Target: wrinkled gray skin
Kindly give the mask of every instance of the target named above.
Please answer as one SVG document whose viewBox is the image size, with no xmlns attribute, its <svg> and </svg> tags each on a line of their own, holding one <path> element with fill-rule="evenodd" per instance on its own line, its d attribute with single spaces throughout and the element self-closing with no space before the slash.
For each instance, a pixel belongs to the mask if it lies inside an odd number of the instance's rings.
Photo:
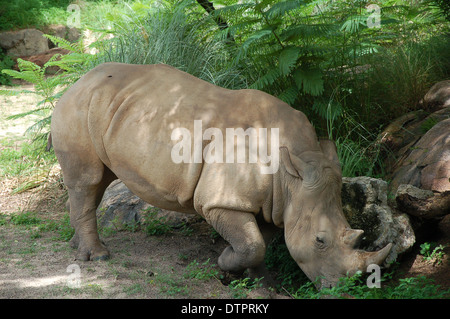
<svg viewBox="0 0 450 319">
<path fill-rule="evenodd" d="M 107 186 L 118 177 L 137 195 L 154 206 L 186 213 L 197 213 L 204 217 L 230 244 L 219 257 L 218 264 L 224 271 L 241 272 L 248 268 L 255 277 L 264 274 L 263 262 L 267 244 L 277 228 L 284 228 L 285 238 L 290 253 L 299 266 L 312 281 L 321 278 L 318 286 L 332 286 L 341 277 L 359 270 L 365 271 L 368 264 L 381 264 L 389 252 L 391 244 L 377 252 L 366 252 L 356 249 L 362 234 L 361 230 L 351 230 L 342 212 L 340 195 L 341 187 L 341 173 L 334 144 L 328 140 L 319 142 L 312 126 L 304 115 L 273 96 L 254 90 L 227 90 L 213 85 L 166 65 L 130 65 L 106 62 L 87 73 L 62 96 L 53 113 L 51 131 L 54 148 L 61 167 L 69 195 L 71 224 L 76 230 L 70 245 L 77 248 L 77 259 L 84 260 L 106 259 L 110 254 L 98 236 L 95 211 Z M 171 133 L 175 128 L 183 127 L 194 133 L 194 120 L 202 120 L 203 129 L 215 127 L 225 134 L 227 128 L 279 128 L 279 169 L 273 174 L 261 174 L 262 163 L 177 163 L 172 162 L 171 151 L 178 140 L 171 141 Z M 211 141 L 203 140 L 203 149 Z M 269 139 L 268 151 L 273 153 Z"/>
</svg>

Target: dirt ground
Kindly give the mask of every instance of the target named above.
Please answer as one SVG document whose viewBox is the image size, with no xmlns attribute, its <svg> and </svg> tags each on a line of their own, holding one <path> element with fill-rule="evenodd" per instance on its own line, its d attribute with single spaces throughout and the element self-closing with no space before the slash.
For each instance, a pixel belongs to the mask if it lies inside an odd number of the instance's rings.
<svg viewBox="0 0 450 319">
<path fill-rule="evenodd" d="M 210 226 L 201 220 L 189 226 L 190 231 L 177 230 L 161 236 L 148 236 L 143 231 L 123 230 L 101 230 L 101 237 L 111 252 L 111 257 L 108 261 L 90 262 L 74 261 L 75 251 L 69 247 L 68 242 L 58 237 L 56 230 L 40 231 L 38 225 L 11 225 L 0 220 L 0 298 L 105 298 L 205 298 L 209 299 L 228 298 L 290 298 L 286 293 L 275 293 L 264 288 L 246 289 L 225 284 L 219 279 L 221 272 L 217 265 L 217 258 L 227 244 L 222 238 L 212 238 Z M 38 219 L 63 223 L 67 215 L 65 208 L 65 191 L 58 180 L 59 173 L 57 164 L 52 171 L 54 181 L 45 187 L 35 188 L 23 193 L 11 194 L 18 181 L 13 178 L 0 180 L 0 215 L 9 216 L 22 212 L 33 211 Z M 444 288 L 450 288 L 450 247 L 445 248 L 443 261 L 438 265 L 423 260 L 423 256 L 419 254 L 419 243 L 432 241 L 450 246 L 450 215 L 429 233 L 420 238 L 412 251 L 402 256 L 399 268 L 402 278 L 423 275 L 433 279 Z M 4 120 L 7 116 L 25 111 L 35 105 L 36 97 L 23 95 L 16 97 L 0 96 L 0 140 L 8 140 L 13 147 L 19 147 L 20 143 L 27 142 L 22 135 L 33 119 L 26 119 L 12 122 Z M 0 152 L 6 147 L 0 145 Z"/>
</svg>

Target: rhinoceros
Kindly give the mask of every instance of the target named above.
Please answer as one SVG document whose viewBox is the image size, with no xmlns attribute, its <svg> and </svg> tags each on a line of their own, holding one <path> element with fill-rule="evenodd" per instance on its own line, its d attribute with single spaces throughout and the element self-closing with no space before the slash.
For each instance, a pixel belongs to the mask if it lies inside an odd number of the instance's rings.
<svg viewBox="0 0 450 319">
<path fill-rule="evenodd" d="M 75 232 L 70 244 L 77 249 L 76 258 L 80 260 L 108 259 L 109 251 L 99 238 L 96 220 L 96 209 L 108 185 L 118 178 L 134 193 L 148 203 L 161 208 L 186 213 L 198 213 L 230 244 L 218 258 L 218 267 L 227 272 L 258 271 L 262 266 L 268 242 L 276 229 L 284 229 L 285 242 L 291 255 L 303 272 L 320 287 L 335 285 L 340 277 L 354 274 L 357 270 L 365 271 L 368 265 L 382 263 L 391 249 L 391 244 L 373 253 L 356 249 L 364 231 L 351 229 L 343 214 L 341 200 L 341 171 L 334 143 L 327 140 L 320 141 L 307 117 L 279 99 L 261 91 L 249 89 L 231 90 L 219 87 L 167 65 L 133 65 L 118 63 L 104 63 L 94 68 L 78 80 L 59 100 L 52 115 L 51 131 L 53 146 L 62 171 L 69 198 L 70 220 Z M 274 156 L 254 159 L 255 144 L 251 145 L 252 134 L 244 134 L 245 142 L 237 136 L 226 137 L 226 155 L 243 147 L 248 151 L 242 161 L 232 157 L 219 161 L 202 157 L 214 141 L 217 154 L 225 143 L 219 141 L 230 127 L 256 133 L 258 141 L 256 149 L 266 148 Z M 188 154 L 189 148 L 180 148 L 180 137 L 192 144 L 197 153 Z M 201 141 L 195 136 L 199 121 L 205 130 Z M 275 169 L 264 171 L 270 164 Z M 264 138 L 270 131 L 273 138 Z M 276 161 L 275 166 L 266 159 Z M 186 160 L 179 160 L 174 154 Z"/>
</svg>

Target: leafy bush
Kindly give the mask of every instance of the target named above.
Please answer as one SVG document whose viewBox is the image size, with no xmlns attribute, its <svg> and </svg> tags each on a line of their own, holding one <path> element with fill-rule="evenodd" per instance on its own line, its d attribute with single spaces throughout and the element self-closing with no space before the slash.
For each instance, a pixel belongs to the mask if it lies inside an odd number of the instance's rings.
<svg viewBox="0 0 450 319">
<path fill-rule="evenodd" d="M 73 1 L 69 0 L 16 0 L 12 1 L 8 0 L 0 0 L 0 16 L 2 16 L 0 24 L 0 30 L 9 30 L 18 28 L 37 27 L 52 23 L 64 23 L 68 15 L 66 8 Z"/>
<path fill-rule="evenodd" d="M 0 52 L 0 71 L 4 69 L 9 69 L 14 66 L 14 62 L 11 57 L 4 54 L 5 53 Z M 2 73 L 0 73 L 0 85 L 11 85 L 11 78 L 9 75 Z"/>
</svg>

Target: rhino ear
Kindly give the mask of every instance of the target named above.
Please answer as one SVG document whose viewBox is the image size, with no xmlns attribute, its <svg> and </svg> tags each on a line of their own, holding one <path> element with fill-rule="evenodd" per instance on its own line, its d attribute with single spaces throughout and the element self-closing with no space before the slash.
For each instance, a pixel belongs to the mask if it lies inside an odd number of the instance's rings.
<svg viewBox="0 0 450 319">
<path fill-rule="evenodd" d="M 339 168 L 341 167 L 337 153 L 337 149 L 336 145 L 333 140 L 325 139 L 321 139 L 319 142 L 322 151 L 326 158 L 331 161 L 335 163 Z"/>
<path fill-rule="evenodd" d="M 284 146 L 279 147 L 280 151 L 281 162 L 284 167 L 289 174 L 295 177 L 303 179 L 303 177 L 304 169 L 307 164 L 295 155 L 290 155 L 288 148 Z"/>
</svg>

